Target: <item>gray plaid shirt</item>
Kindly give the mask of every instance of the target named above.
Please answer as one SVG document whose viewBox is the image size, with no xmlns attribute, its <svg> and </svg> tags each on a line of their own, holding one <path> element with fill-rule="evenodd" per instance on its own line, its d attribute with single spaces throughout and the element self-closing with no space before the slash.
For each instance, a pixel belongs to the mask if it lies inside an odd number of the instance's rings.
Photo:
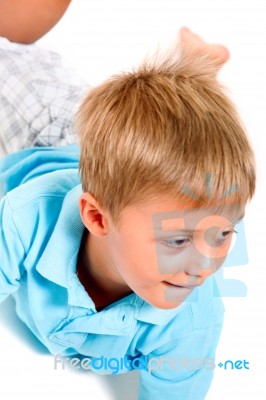
<svg viewBox="0 0 266 400">
<path fill-rule="evenodd" d="M 25 148 L 39 146 L 56 146 L 77 143 L 77 138 L 74 126 L 74 115 L 83 97 L 88 90 L 89 85 L 82 82 L 68 66 L 63 65 L 61 58 L 57 53 L 40 48 L 36 44 L 27 45 L 10 42 L 5 38 L 0 37 L 0 156 Z"/>
</svg>

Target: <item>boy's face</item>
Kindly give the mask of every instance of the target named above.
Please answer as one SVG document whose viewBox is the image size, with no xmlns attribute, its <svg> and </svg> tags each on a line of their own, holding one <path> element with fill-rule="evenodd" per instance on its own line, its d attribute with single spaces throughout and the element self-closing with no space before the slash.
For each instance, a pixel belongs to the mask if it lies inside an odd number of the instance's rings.
<svg viewBox="0 0 266 400">
<path fill-rule="evenodd" d="M 217 207 L 211 206 L 207 208 L 188 208 L 184 209 L 178 201 L 167 200 L 163 197 L 146 206 L 126 207 L 123 211 L 119 231 L 112 226 L 107 237 L 107 246 L 113 270 L 115 270 L 122 282 L 143 299 L 156 307 L 164 309 L 174 308 L 184 301 L 197 285 L 201 285 L 204 281 L 222 265 L 234 241 L 234 226 L 244 214 L 244 208 L 236 204 L 225 204 L 221 211 L 216 211 Z"/>
</svg>

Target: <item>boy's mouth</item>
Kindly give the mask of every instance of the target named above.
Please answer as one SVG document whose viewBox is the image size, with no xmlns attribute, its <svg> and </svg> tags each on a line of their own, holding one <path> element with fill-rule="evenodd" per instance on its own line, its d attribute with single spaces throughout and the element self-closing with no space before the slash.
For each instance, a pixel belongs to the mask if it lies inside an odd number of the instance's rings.
<svg viewBox="0 0 266 400">
<path fill-rule="evenodd" d="M 180 285 L 169 282 L 165 282 L 173 286 L 179 287 L 181 288 L 185 288 L 192 289 L 199 286 L 199 284 L 191 285 Z"/>
</svg>

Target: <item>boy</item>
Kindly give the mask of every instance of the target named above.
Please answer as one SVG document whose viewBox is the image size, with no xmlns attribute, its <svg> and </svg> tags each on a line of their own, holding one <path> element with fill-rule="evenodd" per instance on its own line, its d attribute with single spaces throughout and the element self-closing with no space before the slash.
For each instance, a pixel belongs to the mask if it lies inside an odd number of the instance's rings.
<svg viewBox="0 0 266 400">
<path fill-rule="evenodd" d="M 87 93 L 76 84 L 70 84 L 57 59 L 47 52 L 43 69 L 42 62 L 45 53 L 32 46 L 13 44 L 4 39 L 0 49 L 4 55 L 2 71 L 8 57 L 13 68 L 5 74 L 1 94 L 4 122 L 1 137 L 4 152 L 11 153 L 1 159 L 0 170 L 4 195 L 0 204 L 1 234 L 0 301 L 11 294 L 15 297 L 17 314 L 56 358 L 55 363 L 61 362 L 59 357 L 78 355 L 89 357 L 91 369 L 111 373 L 115 362 L 119 361 L 118 373 L 140 368 L 139 400 L 159 399 L 162 391 L 167 399 L 204 399 L 213 375 L 215 350 L 220 336 L 224 308 L 211 275 L 222 265 L 229 251 L 235 224 L 243 217 L 245 205 L 255 192 L 255 165 L 253 151 L 237 114 L 215 77 L 220 66 L 228 57 L 226 50 L 216 46 L 209 46 L 183 28 L 178 53 L 171 53 L 163 59 L 145 63 L 136 71 L 115 76 Z M 73 98 L 81 104 L 77 116 L 77 138 L 71 126 L 70 103 L 74 107 Z M 30 64 L 32 74 L 27 77 L 23 68 Z M 45 81 L 48 67 L 53 71 L 51 80 Z M 18 119 L 9 124 L 17 111 Z M 18 136 L 21 122 L 23 133 Z"/>
</svg>

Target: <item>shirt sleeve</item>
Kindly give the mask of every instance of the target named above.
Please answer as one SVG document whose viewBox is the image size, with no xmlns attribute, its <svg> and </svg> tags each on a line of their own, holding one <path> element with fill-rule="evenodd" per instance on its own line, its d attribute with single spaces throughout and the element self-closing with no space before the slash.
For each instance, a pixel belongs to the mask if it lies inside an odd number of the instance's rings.
<svg viewBox="0 0 266 400">
<path fill-rule="evenodd" d="M 147 367 L 140 370 L 140 379 L 138 400 L 162 400 L 162 398 L 176 400 L 204 400 L 211 384 L 215 367 L 215 350 L 220 337 L 222 325 L 222 319 L 220 321 L 212 325 L 207 329 L 198 329 L 188 334 L 187 336 L 173 340 L 158 348 L 148 355 Z"/>
<path fill-rule="evenodd" d="M 7 195 L 0 200 L 0 303 L 10 294 L 15 292 L 19 288 L 20 280 L 24 270 L 23 261 L 25 258 L 25 252 L 13 219 L 12 210 L 9 204 Z"/>
</svg>

